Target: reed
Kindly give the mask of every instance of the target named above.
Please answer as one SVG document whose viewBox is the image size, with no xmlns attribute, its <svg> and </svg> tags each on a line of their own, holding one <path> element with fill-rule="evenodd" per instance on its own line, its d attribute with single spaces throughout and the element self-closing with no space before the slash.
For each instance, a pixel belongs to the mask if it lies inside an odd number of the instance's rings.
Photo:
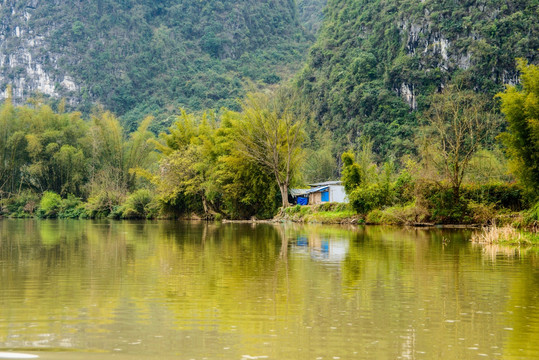
<svg viewBox="0 0 539 360">
<path fill-rule="evenodd" d="M 488 227 L 484 227 L 480 232 L 477 232 L 472 235 L 471 241 L 475 243 L 488 244 L 526 245 L 538 245 L 538 234 L 536 233 L 520 231 L 509 225 L 501 227 L 494 225 Z"/>
</svg>

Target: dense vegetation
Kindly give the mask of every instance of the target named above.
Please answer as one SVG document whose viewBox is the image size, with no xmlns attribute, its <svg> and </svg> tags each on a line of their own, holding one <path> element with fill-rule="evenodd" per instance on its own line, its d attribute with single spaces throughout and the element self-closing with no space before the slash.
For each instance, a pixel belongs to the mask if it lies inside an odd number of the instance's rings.
<svg viewBox="0 0 539 360">
<path fill-rule="evenodd" d="M 509 88 L 497 95 L 501 100 L 503 113 L 508 123 L 508 131 L 501 134 L 512 173 L 508 173 L 508 162 L 496 146 L 488 148 L 489 131 L 497 129 L 498 117 L 487 105 L 489 101 L 480 94 L 454 87 L 448 87 L 441 92 L 432 95 L 431 106 L 425 114 L 424 124 L 418 131 L 416 139 L 419 144 L 417 157 L 404 156 L 399 170 L 393 161 L 389 161 L 380 166 L 373 161 L 372 142 L 365 142 L 356 157 L 353 153 L 345 152 L 342 157 L 343 166 L 342 179 L 353 209 L 365 216 L 363 220 L 369 223 L 415 224 L 420 223 L 485 223 L 491 221 L 515 221 L 507 216 L 510 212 L 524 210 L 538 200 L 537 117 L 539 113 L 539 68 L 520 59 L 519 70 L 522 74 L 522 86 Z M 536 204 L 519 221 L 523 224 L 536 224 L 539 219 Z"/>
<path fill-rule="evenodd" d="M 466 2 L 462 1 L 407 0 L 398 1 L 330 0 L 325 11 L 325 19 L 315 45 L 311 48 L 307 65 L 297 77 L 297 87 L 311 103 L 319 124 L 333 131 L 344 148 L 354 144 L 358 136 L 372 137 L 375 153 L 384 156 L 391 154 L 400 155 L 414 152 L 413 135 L 418 124 L 416 109 L 420 112 L 429 106 L 430 94 L 451 82 L 457 82 L 470 89 L 481 92 L 490 97 L 502 90 L 504 83 L 516 83 L 518 76 L 514 59 L 518 57 L 526 58 L 534 64 L 538 59 L 539 39 L 538 4 L 536 0 L 506 2 L 501 0 Z"/>
<path fill-rule="evenodd" d="M 137 122 L 146 115 L 173 114 L 179 106 L 191 111 L 225 107 L 239 109 L 237 99 L 242 97 L 249 86 L 269 86 L 289 77 L 299 68 L 313 39 L 300 22 L 300 13 L 294 1 L 283 0 L 259 1 L 252 0 L 240 2 L 230 0 L 212 1 L 196 1 L 176 0 L 156 1 L 140 0 L 134 1 L 104 0 L 70 3 L 51 1 L 10 1 L 0 6 L 0 31 L 8 35 L 2 49 L 7 54 L 20 52 L 25 38 L 37 33 L 42 50 L 35 54 L 30 47 L 31 60 L 41 64 L 46 73 L 59 76 L 68 75 L 81 87 L 73 92 L 58 83 L 55 90 L 77 104 L 77 108 L 88 114 L 96 102 L 121 117 L 129 130 L 136 130 Z M 312 29 L 321 18 L 314 14 L 322 8 L 319 0 L 312 7 L 310 1 L 303 1 L 301 14 L 307 17 Z M 10 67 L 7 59 L 2 70 L 8 79 L 15 79 L 28 71 L 24 66 Z M 29 23 L 18 23 L 12 13 L 28 13 Z M 21 37 L 15 35 L 15 28 L 25 29 L 27 25 L 28 29 Z"/>
<path fill-rule="evenodd" d="M 197 116 L 183 111 L 175 117 L 175 124 L 156 138 L 147 130 L 153 118 L 147 117 L 136 131 L 127 136 L 116 118 L 109 112 L 97 111 L 87 120 L 82 119 L 80 113 L 66 113 L 61 105 L 56 112 L 46 105 L 36 103 L 30 106 L 14 107 L 9 98 L 0 109 L 0 178 L 1 184 L 0 203 L 2 212 L 11 216 L 140 218 L 197 214 L 206 218 L 268 218 L 274 216 L 279 206 L 288 207 L 288 189 L 316 178 L 329 179 L 337 164 L 326 157 L 336 145 L 323 139 L 326 132 L 308 134 L 309 113 L 293 95 L 293 89 L 284 88 L 276 92 L 249 94 L 243 101 L 239 112 L 228 110 L 217 116 L 212 112 Z M 488 99 L 477 93 L 452 86 L 432 96 L 433 105 L 425 114 L 424 125 L 416 132 L 417 154 L 377 164 L 372 141 L 362 137 L 357 149 L 342 154 L 342 179 L 352 208 L 340 207 L 330 217 L 341 218 L 355 212 L 352 218 L 372 223 L 484 223 L 530 207 L 524 220 L 528 224 L 538 221 L 537 188 L 536 128 L 539 70 L 521 60 L 522 86 L 509 88 L 498 95 L 502 101 L 502 110 L 508 122 L 508 131 L 502 135 L 513 175 L 509 174 L 507 161 L 498 146 L 488 143 L 489 126 L 498 122 L 500 117 L 487 106 Z M 294 208 L 286 213 L 304 215 L 312 213 Z"/>
<path fill-rule="evenodd" d="M 511 216 L 516 211 L 526 210 L 525 223 L 539 222 L 537 125 L 538 113 L 537 30 L 535 0 L 504 5 L 497 1 L 473 4 L 402 1 L 398 3 L 333 0 L 328 3 L 324 25 L 304 67 L 291 85 L 276 84 L 296 65 L 308 38 L 318 30 L 313 22 L 306 32 L 299 24 L 298 11 L 307 23 L 325 3 L 317 0 L 294 2 L 249 3 L 248 9 L 232 1 L 188 3 L 172 1 L 135 3 L 106 1 L 59 8 L 59 17 L 82 18 L 67 27 L 59 20 L 51 45 L 53 53 L 65 52 L 70 60 L 62 64 L 88 84 L 85 113 L 68 112 L 64 100 L 51 106 L 36 96 L 27 106 L 14 106 L 10 97 L 0 108 L 0 211 L 9 216 L 145 218 L 162 216 L 175 218 L 193 214 L 206 218 L 270 218 L 289 205 L 289 188 L 342 177 L 351 206 L 330 207 L 338 219 L 353 213 L 353 219 L 374 223 L 482 223 Z M 34 9 L 33 22 L 52 16 L 53 5 L 42 4 Z M 245 93 L 245 78 L 271 86 Z M 100 106 L 89 107 L 97 99 L 123 116 L 124 123 Z M 285 211 L 290 215 L 315 217 L 310 211 L 295 207 Z M 167 112 L 166 122 L 142 114 Z M 503 83 L 518 84 L 503 91 Z M 290 60 L 289 68 L 276 66 Z M 156 137 L 149 129 L 163 131 Z M 65 39 L 77 35 L 73 44 Z"/>
</svg>

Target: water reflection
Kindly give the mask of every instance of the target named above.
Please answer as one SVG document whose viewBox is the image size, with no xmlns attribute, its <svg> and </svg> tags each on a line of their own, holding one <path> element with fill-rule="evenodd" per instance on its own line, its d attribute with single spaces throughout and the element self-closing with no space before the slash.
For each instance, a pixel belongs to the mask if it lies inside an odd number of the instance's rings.
<svg viewBox="0 0 539 360">
<path fill-rule="evenodd" d="M 0 350 L 48 350 L 40 356 L 75 358 L 65 350 L 77 350 L 84 359 L 96 351 L 108 356 L 232 359 L 266 356 L 274 359 L 363 358 L 474 358 L 481 355 L 509 358 L 534 358 L 539 356 L 539 312 L 536 307 L 539 291 L 539 276 L 536 253 L 492 254 L 468 243 L 469 232 L 458 230 L 426 230 L 379 227 L 330 227 L 318 225 L 305 226 L 284 224 L 223 224 L 160 222 L 25 221 L 1 220 L 0 228 Z"/>
</svg>

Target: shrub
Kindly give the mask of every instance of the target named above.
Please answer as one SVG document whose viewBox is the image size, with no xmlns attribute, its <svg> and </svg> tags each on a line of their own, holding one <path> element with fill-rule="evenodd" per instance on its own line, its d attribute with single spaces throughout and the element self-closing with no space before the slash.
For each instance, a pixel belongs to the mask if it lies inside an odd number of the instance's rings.
<svg viewBox="0 0 539 360">
<path fill-rule="evenodd" d="M 46 191 L 43 195 L 40 202 L 38 213 L 37 213 L 40 218 L 54 218 L 58 217 L 58 214 L 61 208 L 62 202 L 61 196 L 55 193 L 50 191 Z"/>
<path fill-rule="evenodd" d="M 536 228 L 539 224 L 539 202 L 538 202 L 530 209 L 525 213 L 524 220 L 524 225 L 529 226 L 536 226 Z"/>
<path fill-rule="evenodd" d="M 380 224 L 387 224 L 384 220 L 384 214 L 382 210 L 378 209 L 374 209 L 367 214 L 365 220 L 367 224 L 379 225 Z"/>
<path fill-rule="evenodd" d="M 142 219 L 156 217 L 158 213 L 158 206 L 155 200 L 153 194 L 149 190 L 145 189 L 140 189 L 130 195 L 129 196 L 122 207 L 122 212 L 121 217 L 125 219 Z"/>
<path fill-rule="evenodd" d="M 124 198 L 123 194 L 113 191 L 100 191 L 96 194 L 91 195 L 86 204 L 86 212 L 85 216 L 92 218 L 103 218 L 108 216 L 114 211 L 116 206 L 119 206 L 122 202 Z"/>
<path fill-rule="evenodd" d="M 419 206 L 414 202 L 403 205 L 398 205 L 384 209 L 385 210 L 376 209 L 367 214 L 366 218 L 366 222 L 370 224 L 401 225 L 410 225 L 423 223 L 429 220 L 430 216 L 429 212 L 424 208 Z"/>
<path fill-rule="evenodd" d="M 285 209 L 285 213 L 288 215 L 293 215 L 299 212 L 300 212 L 302 206 L 300 205 L 294 205 L 296 206 L 291 206 Z"/>
<path fill-rule="evenodd" d="M 490 184 L 478 184 L 466 185 L 462 187 L 461 191 L 464 197 L 477 203 L 486 204 L 494 204 L 499 209 L 503 208 L 515 211 L 519 211 L 526 207 L 526 203 L 524 194 L 524 190 L 519 184 L 503 183 L 492 183 Z"/>
<path fill-rule="evenodd" d="M 84 204 L 82 203 L 81 199 L 71 194 L 69 194 L 67 198 L 62 200 L 58 215 L 58 217 L 63 218 L 67 218 L 74 219 L 79 218 L 83 216 L 85 212 Z"/>
<path fill-rule="evenodd" d="M 8 198 L 0 200 L 0 214 L 5 214 L 17 218 L 28 217 L 32 216 L 35 212 L 37 208 L 39 203 L 39 196 L 30 190 L 26 190 L 18 195 Z"/>
<path fill-rule="evenodd" d="M 409 172 L 404 169 L 399 175 L 392 189 L 395 197 L 395 202 L 398 204 L 405 204 L 411 202 L 414 198 L 414 194 L 415 182 L 413 178 Z"/>
<path fill-rule="evenodd" d="M 383 198 L 382 193 L 378 185 L 370 185 L 366 187 L 361 187 L 357 188 L 350 193 L 349 197 L 351 206 L 354 210 L 360 214 L 366 214 L 372 210 L 382 205 L 380 200 Z"/>
<path fill-rule="evenodd" d="M 496 216 L 496 210 L 494 204 L 487 204 L 477 203 L 473 201 L 468 202 L 468 207 L 470 214 L 471 219 L 473 223 L 480 224 L 486 224 L 491 222 Z"/>
<path fill-rule="evenodd" d="M 437 223 L 466 223 L 471 221 L 468 215 L 467 201 L 462 195 L 457 199 L 455 198 L 455 194 L 449 186 L 441 185 L 431 182 L 423 181 L 416 184 L 416 204 L 425 208 L 431 213 L 431 220 Z"/>
</svg>

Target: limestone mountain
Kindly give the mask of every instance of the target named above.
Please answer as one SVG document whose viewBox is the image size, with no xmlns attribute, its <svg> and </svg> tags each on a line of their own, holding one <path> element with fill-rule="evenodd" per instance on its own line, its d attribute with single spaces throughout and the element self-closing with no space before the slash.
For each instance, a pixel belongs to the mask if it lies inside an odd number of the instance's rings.
<svg viewBox="0 0 539 360">
<path fill-rule="evenodd" d="M 300 12 L 294 0 L 243 1 L 225 0 L 196 1 L 188 0 L 81 0 L 68 2 L 56 0 L 0 0 L 0 91 L 4 94 L 8 84 L 12 86 L 15 101 L 21 102 L 38 92 L 54 99 L 65 97 L 72 106 L 89 112 L 94 103 L 98 103 L 129 120 L 134 120 L 147 113 L 157 113 L 182 106 L 190 110 L 237 106 L 235 100 L 243 94 L 246 83 L 273 84 L 291 76 L 300 68 L 313 38 L 301 23 L 301 17 L 307 19 L 312 29 L 321 18 L 312 12 L 321 11 L 322 1 L 316 0 L 311 7 L 308 0 L 303 2 L 305 9 Z"/>
<path fill-rule="evenodd" d="M 296 79 L 297 87 L 311 103 L 319 123 L 334 131 L 345 145 L 363 134 L 374 140 L 376 152 L 384 154 L 391 153 L 401 154 L 414 147 L 411 140 L 417 125 L 417 112 L 427 105 L 428 95 L 452 81 L 458 81 L 468 87 L 492 95 L 503 89 L 503 84 L 514 83 L 518 80 L 515 58 L 522 57 L 533 63 L 539 62 L 539 0 L 502 1 L 496 0 L 329 0 L 324 14 L 325 18 L 315 45 L 311 48 L 307 64 Z"/>
</svg>

